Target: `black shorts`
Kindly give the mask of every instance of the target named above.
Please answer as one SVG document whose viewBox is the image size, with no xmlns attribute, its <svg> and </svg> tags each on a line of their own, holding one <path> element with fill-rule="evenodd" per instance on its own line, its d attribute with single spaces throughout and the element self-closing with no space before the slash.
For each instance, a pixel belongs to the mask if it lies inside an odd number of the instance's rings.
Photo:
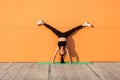
<svg viewBox="0 0 120 80">
<path fill-rule="evenodd" d="M 66 43 L 66 41 L 58 41 L 58 46 L 60 50 L 60 46 L 63 46 L 65 49 Z"/>
</svg>

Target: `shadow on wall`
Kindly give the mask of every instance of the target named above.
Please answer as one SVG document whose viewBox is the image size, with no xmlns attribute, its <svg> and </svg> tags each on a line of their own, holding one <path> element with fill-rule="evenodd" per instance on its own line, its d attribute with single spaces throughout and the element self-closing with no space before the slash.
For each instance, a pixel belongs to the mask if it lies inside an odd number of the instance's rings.
<svg viewBox="0 0 120 80">
<path fill-rule="evenodd" d="M 78 53 L 76 52 L 76 50 L 75 50 L 75 44 L 76 44 L 72 36 L 75 35 L 78 31 L 80 31 L 80 30 L 75 31 L 74 33 L 68 37 L 68 39 L 67 39 L 67 46 L 68 46 L 68 49 L 70 54 L 70 53 L 71 59 L 74 59 L 74 61 L 79 62 L 80 60 L 79 59 Z M 91 27 L 94 28 L 94 25 L 92 25 Z M 73 61 L 73 60 L 72 61 Z"/>
<path fill-rule="evenodd" d="M 67 41 L 67 46 L 68 46 L 68 48 L 72 60 L 74 58 L 75 59 L 74 61 L 76 61 L 79 62 L 79 57 L 76 51 L 75 51 L 75 43 L 73 39 L 72 36 L 69 36 L 68 41 Z M 73 60 L 72 61 L 73 61 Z"/>
</svg>

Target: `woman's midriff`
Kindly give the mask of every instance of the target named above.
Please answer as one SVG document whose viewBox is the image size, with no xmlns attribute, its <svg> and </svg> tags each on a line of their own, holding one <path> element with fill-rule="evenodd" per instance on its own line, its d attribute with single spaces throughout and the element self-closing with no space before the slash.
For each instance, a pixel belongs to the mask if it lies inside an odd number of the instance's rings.
<svg viewBox="0 0 120 80">
<path fill-rule="evenodd" d="M 65 37 L 61 37 L 57 40 L 60 41 L 66 41 L 66 38 Z"/>
</svg>

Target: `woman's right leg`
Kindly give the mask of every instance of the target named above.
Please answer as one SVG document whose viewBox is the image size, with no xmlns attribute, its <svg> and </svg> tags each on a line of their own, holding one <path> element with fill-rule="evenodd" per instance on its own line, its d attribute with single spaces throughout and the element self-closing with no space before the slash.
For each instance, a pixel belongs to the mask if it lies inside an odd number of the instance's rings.
<svg viewBox="0 0 120 80">
<path fill-rule="evenodd" d="M 83 28 L 85 26 L 79 25 L 81 26 L 78 26 L 74 28 L 73 28 L 70 30 L 64 33 L 66 37 L 67 37 L 76 31 Z"/>
<path fill-rule="evenodd" d="M 60 33 L 61 34 L 63 33 L 59 31 L 48 24 L 46 23 L 42 24 L 44 25 L 54 33 L 59 37 Z"/>
</svg>

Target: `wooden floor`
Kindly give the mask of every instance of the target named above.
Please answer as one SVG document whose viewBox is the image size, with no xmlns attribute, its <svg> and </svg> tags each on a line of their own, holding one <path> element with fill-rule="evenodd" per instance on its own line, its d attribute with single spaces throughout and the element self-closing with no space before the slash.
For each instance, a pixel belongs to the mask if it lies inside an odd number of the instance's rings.
<svg viewBox="0 0 120 80">
<path fill-rule="evenodd" d="M 89 65 L 85 64 L 80 64 L 82 65 L 78 64 L 45 64 L 29 63 L 0 63 L 0 80 L 120 80 L 120 62 L 116 62 L 110 63 L 111 62 L 107 62 L 105 63 L 97 63 L 87 64 Z"/>
</svg>

